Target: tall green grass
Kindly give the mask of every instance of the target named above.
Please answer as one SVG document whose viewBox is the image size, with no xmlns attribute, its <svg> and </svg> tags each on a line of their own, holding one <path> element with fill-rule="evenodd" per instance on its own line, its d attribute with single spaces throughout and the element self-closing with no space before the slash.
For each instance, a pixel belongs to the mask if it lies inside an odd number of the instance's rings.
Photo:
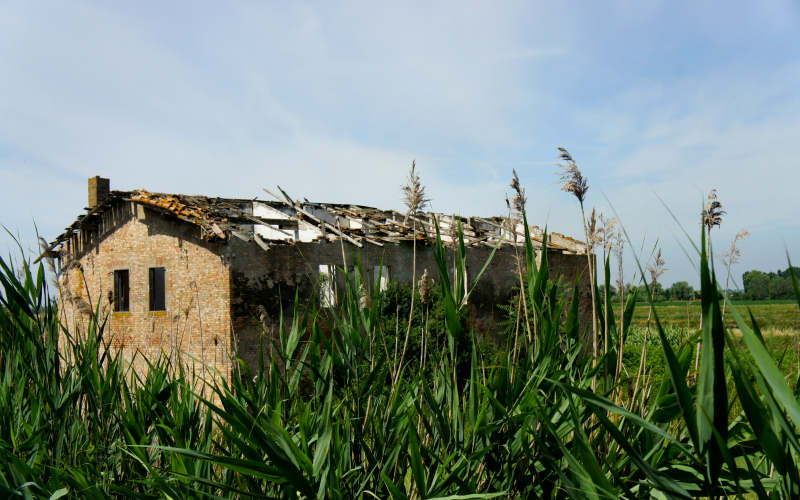
<svg viewBox="0 0 800 500">
<path fill-rule="evenodd" d="M 763 498 L 799 497 L 800 407 L 795 379 L 788 383 L 767 350 L 756 322 L 734 304 L 728 305 L 743 336 L 734 340 L 720 318 L 721 290 L 704 249 L 700 254 L 703 327 L 681 343 L 663 327 L 652 303 L 653 337 L 659 340 L 667 368 L 662 375 L 643 372 L 641 379 L 620 369 L 620 337 L 629 331 L 636 297 L 631 297 L 622 318 L 616 317 L 607 297 L 597 293 L 598 338 L 608 340 L 595 361 L 580 323 L 577 286 L 560 287 L 549 273 L 546 252 L 538 259 L 527 233 L 519 305 L 510 323 L 516 325 L 497 356 L 487 357 L 461 312 L 468 300 L 463 239 L 449 255 L 437 233 L 434 247 L 444 319 L 423 363 L 410 356 L 401 366 L 390 344 L 398 335 L 381 316 L 381 297 L 368 297 L 361 268 L 345 275 L 346 284 L 336 308 L 296 310 L 292 318 L 282 318 L 272 357 L 261 362 L 252 377 L 211 378 L 202 392 L 184 363 L 170 364 L 169 356 L 151 361 L 148 374 L 135 374 L 104 340 L 106 325 L 96 312 L 86 332 L 65 332 L 48 294 L 44 270 L 24 262 L 16 270 L 0 259 L 0 495 L 54 498 L 65 496 L 336 498 L 669 498 L 744 496 Z M 693 373 L 695 343 L 702 345 L 697 373 Z"/>
</svg>

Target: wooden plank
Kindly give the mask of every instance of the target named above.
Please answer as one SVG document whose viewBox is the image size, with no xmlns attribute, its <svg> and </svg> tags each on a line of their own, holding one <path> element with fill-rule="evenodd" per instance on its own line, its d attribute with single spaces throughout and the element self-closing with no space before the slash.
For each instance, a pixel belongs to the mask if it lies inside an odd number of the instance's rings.
<svg viewBox="0 0 800 500">
<path fill-rule="evenodd" d="M 288 203 L 293 206 L 296 205 L 296 204 L 282 188 L 278 185 L 277 187 L 278 189 L 285 198 Z"/>
<path fill-rule="evenodd" d="M 278 201 L 284 203 L 287 201 L 283 199 L 267 189 L 268 188 L 263 188 L 261 189 L 274 198 Z"/>
<path fill-rule="evenodd" d="M 266 225 L 284 227 L 294 229 L 298 228 L 298 223 L 296 220 L 289 218 L 285 219 L 277 218 L 265 218 L 257 216 L 250 216 L 243 213 L 241 217 L 246 218 L 250 220 L 259 224 Z"/>
<path fill-rule="evenodd" d="M 294 235 L 280 229 L 282 226 L 290 229 L 297 229 L 299 225 L 297 220 L 291 219 L 269 219 L 256 216 L 252 216 L 248 214 L 242 214 L 241 218 L 248 220 L 256 224 L 267 226 L 279 232 L 291 237 L 294 237 Z"/>
<path fill-rule="evenodd" d="M 253 233 L 232 229 L 231 232 L 234 236 L 246 242 L 250 242 L 253 237 Z"/>
<path fill-rule="evenodd" d="M 382 247 L 383 244 L 367 235 L 364 229 L 369 228 L 374 228 L 371 222 L 368 222 L 367 218 L 361 217 L 357 217 L 362 220 L 356 222 L 362 226 L 361 231 L 362 231 L 361 238 L 374 245 Z M 319 205 L 329 213 L 336 214 L 338 218 L 339 216 L 343 216 L 349 219 L 355 219 L 356 217 L 351 217 L 347 215 L 338 215 L 338 210 L 334 209 L 333 212 L 328 205 L 324 204 Z"/>
<path fill-rule="evenodd" d="M 268 251 L 270 248 L 269 244 L 265 242 L 261 236 L 257 234 L 254 234 L 254 239 L 257 244 L 265 251 Z"/>
<path fill-rule="evenodd" d="M 360 248 L 363 248 L 363 244 L 357 241 L 344 233 L 338 229 L 334 226 L 318 218 L 309 212 L 305 210 L 298 205 L 294 205 L 294 209 L 319 224 L 323 225 L 336 234 L 345 239 L 349 241 Z"/>
<path fill-rule="evenodd" d="M 226 239 L 226 235 L 222 230 L 216 223 L 212 223 L 211 225 L 211 229 L 218 237 L 222 239 Z"/>
</svg>

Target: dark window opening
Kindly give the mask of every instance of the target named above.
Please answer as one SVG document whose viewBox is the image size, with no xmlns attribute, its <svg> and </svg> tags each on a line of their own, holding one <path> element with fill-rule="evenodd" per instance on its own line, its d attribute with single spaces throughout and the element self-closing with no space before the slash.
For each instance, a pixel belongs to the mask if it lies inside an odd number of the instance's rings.
<svg viewBox="0 0 800 500">
<path fill-rule="evenodd" d="M 158 268 L 149 268 L 149 305 L 150 311 L 162 311 L 166 310 L 165 303 L 165 270 L 162 266 Z"/>
<path fill-rule="evenodd" d="M 125 312 L 129 311 L 129 270 L 114 270 L 114 312 Z"/>
</svg>

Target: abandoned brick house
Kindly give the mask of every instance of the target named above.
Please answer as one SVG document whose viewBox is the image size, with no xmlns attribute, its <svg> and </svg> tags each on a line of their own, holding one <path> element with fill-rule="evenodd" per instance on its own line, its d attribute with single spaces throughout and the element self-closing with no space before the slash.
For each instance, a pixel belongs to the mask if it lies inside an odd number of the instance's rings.
<svg viewBox="0 0 800 500">
<path fill-rule="evenodd" d="M 515 232 L 509 230 L 508 218 L 456 217 L 430 213 L 410 219 L 400 212 L 355 205 L 296 202 L 283 193 L 282 202 L 152 193 L 144 190 L 111 191 L 108 178 L 90 178 L 87 210 L 50 244 L 49 253 L 56 256 L 62 319 L 69 329 L 84 327 L 91 311 L 98 306 L 102 315 L 108 314 L 107 340 L 133 362 L 137 370 L 145 366 L 137 350 L 150 360 L 163 352 L 180 352 L 230 375 L 232 352 L 251 364 L 257 358 L 260 335 L 274 329 L 282 305 L 292 304 L 296 290 L 304 303 L 315 297 L 323 302 L 335 301 L 336 266 L 358 254 L 375 287 L 384 287 L 388 280 L 411 283 L 413 221 L 434 235 L 433 216 L 438 219 L 444 242 L 449 243 L 456 223 L 462 224 L 468 255 L 467 274 L 476 274 L 501 239 L 496 255 L 470 298 L 474 314 L 490 329 L 496 304 L 505 303 L 518 279 L 514 245 L 522 244 L 523 227 L 518 220 Z M 581 304 L 589 304 L 588 272 L 582 243 L 552 232 L 547 250 L 551 271 L 570 283 L 581 275 Z M 417 269 L 436 270 L 431 246 L 420 235 L 417 247 Z M 531 236 L 541 245 L 541 231 L 534 227 Z"/>
</svg>

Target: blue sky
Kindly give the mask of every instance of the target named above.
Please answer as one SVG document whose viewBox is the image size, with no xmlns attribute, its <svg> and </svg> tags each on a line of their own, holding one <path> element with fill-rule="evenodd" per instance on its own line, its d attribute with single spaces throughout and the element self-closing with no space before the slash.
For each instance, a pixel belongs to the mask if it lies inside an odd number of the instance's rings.
<svg viewBox="0 0 800 500">
<path fill-rule="evenodd" d="M 786 267 L 786 248 L 800 263 L 800 231 L 796 198 L 800 149 L 800 5 L 795 2 L 463 2 L 373 3 L 238 2 L 10 2 L 0 12 L 0 221 L 33 249 L 33 223 L 50 240 L 86 206 L 86 177 L 98 174 L 111 178 L 112 188 L 254 197 L 278 183 L 296 197 L 401 208 L 400 188 L 413 158 L 437 211 L 476 215 L 503 214 L 512 167 L 517 170 L 527 190 L 530 222 L 579 237 L 582 233 L 576 203 L 556 185 L 557 146 L 568 147 L 591 184 L 586 203 L 611 216 L 610 200 L 635 243 L 648 250 L 659 240 L 669 269 L 662 281 L 697 280 L 691 262 L 680 248 L 689 244 L 659 200 L 660 196 L 694 237 L 704 194 L 716 187 L 728 213 L 714 240 L 721 250 L 742 227 L 753 232 L 741 245 L 744 254 L 733 274 L 754 268 L 773 270 Z M 13 251 L 9 238 L 0 238 L 0 252 Z"/>
</svg>

